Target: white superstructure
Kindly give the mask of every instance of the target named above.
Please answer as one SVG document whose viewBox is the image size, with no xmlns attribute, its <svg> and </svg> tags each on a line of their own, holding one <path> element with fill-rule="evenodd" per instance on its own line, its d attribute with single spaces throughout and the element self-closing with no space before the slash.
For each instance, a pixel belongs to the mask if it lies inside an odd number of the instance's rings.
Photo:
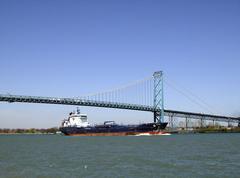
<svg viewBox="0 0 240 178">
<path fill-rule="evenodd" d="M 85 114 L 81 114 L 79 109 L 78 107 L 76 112 L 74 111 L 70 113 L 68 119 L 64 120 L 62 123 L 62 127 L 87 127 L 91 124 L 88 123 L 87 115 Z"/>
</svg>

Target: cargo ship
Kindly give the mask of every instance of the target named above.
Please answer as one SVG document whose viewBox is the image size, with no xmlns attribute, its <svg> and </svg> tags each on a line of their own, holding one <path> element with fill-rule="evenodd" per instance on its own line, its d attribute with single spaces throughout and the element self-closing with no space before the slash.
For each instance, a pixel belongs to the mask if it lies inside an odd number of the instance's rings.
<svg viewBox="0 0 240 178">
<path fill-rule="evenodd" d="M 163 135 L 168 133 L 163 132 L 163 131 L 167 125 L 168 124 L 164 122 L 162 123 L 147 123 L 135 125 L 119 125 L 117 124 L 113 121 L 106 121 L 102 124 L 96 125 L 90 125 L 86 114 L 81 114 L 79 109 L 78 107 L 76 112 L 74 112 L 69 113 L 69 117 L 67 119 L 63 120 L 60 130 L 63 134 L 70 136 L 119 136 L 134 135 L 138 136 L 145 135 Z"/>
</svg>

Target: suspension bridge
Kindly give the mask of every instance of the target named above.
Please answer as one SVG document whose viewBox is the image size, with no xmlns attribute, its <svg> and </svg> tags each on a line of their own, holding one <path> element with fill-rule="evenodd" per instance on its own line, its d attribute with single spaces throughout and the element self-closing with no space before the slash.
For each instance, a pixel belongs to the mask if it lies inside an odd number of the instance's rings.
<svg viewBox="0 0 240 178">
<path fill-rule="evenodd" d="M 232 117 L 220 115 L 200 113 L 189 112 L 183 111 L 169 110 L 164 108 L 163 75 L 163 71 L 158 71 L 153 74 L 153 76 L 132 83 L 119 88 L 114 89 L 102 92 L 95 93 L 84 96 L 77 97 L 73 98 L 49 97 L 31 96 L 13 95 L 7 94 L 0 94 L 0 101 L 5 102 L 14 103 L 12 102 L 33 103 L 58 104 L 65 105 L 74 105 L 81 106 L 100 107 L 111 108 L 133 110 L 144 111 L 153 113 L 153 118 L 154 122 L 164 122 L 164 117 L 169 117 L 169 120 L 173 120 L 174 117 L 178 118 L 182 118 L 189 119 L 209 120 L 225 122 L 233 122 L 238 123 L 238 126 L 240 126 L 240 117 Z"/>
</svg>

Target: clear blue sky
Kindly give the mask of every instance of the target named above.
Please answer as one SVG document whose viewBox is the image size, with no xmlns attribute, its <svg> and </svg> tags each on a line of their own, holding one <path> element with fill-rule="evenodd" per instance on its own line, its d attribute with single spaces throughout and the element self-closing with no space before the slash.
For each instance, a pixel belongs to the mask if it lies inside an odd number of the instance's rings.
<svg viewBox="0 0 240 178">
<path fill-rule="evenodd" d="M 240 0 L 234 0 L 138 0 L 87 0 L 83 1 L 71 0 L 0 0 L 0 93 L 6 93 L 28 95 L 72 97 L 108 89 L 143 78 L 150 75 L 157 70 L 163 70 L 166 76 L 190 90 L 222 113 L 228 115 L 240 115 Z M 67 116 L 68 112 L 75 109 L 71 106 L 9 103 L 0 103 L 0 127 L 45 127 L 58 126 L 63 118 Z M 111 119 L 121 122 L 127 122 L 152 121 L 152 115 L 148 113 L 119 110 L 82 107 L 82 111 L 88 114 L 91 122 L 99 122 Z M 205 112 L 202 109 L 190 102 L 170 88 L 165 87 L 165 107 L 171 109 L 187 110 L 198 112 Z"/>
</svg>

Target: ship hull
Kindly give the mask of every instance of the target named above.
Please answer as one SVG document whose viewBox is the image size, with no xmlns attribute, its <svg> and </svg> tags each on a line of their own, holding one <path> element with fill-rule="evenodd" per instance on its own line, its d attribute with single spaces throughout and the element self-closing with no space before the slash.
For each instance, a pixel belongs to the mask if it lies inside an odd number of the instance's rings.
<svg viewBox="0 0 240 178">
<path fill-rule="evenodd" d="M 167 123 L 146 123 L 148 124 L 132 125 L 100 125 L 85 127 L 61 127 L 60 130 L 63 134 L 71 136 L 119 136 L 136 135 L 148 133 L 150 133 L 153 135 L 158 135 L 162 133 L 161 131 L 164 130 L 167 125 Z"/>
</svg>

